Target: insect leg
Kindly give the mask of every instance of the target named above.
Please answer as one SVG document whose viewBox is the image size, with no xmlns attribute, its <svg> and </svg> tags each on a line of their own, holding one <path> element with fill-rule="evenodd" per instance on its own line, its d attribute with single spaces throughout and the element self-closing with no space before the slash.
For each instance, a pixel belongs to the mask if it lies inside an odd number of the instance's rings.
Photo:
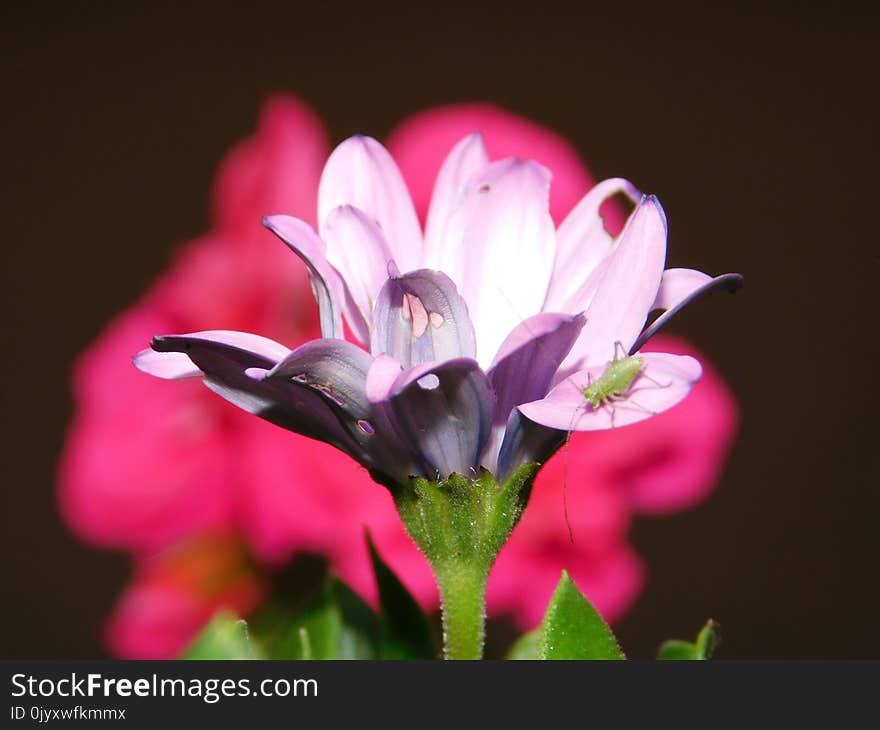
<svg viewBox="0 0 880 730">
<path fill-rule="evenodd" d="M 615 421 L 616 409 L 617 407 L 613 400 L 607 396 L 604 396 L 601 403 L 609 409 L 610 417 L 611 429 L 615 428 Z"/>
<path fill-rule="evenodd" d="M 626 399 L 627 404 L 635 407 L 631 408 L 626 405 L 617 405 L 616 407 L 625 410 L 629 410 L 644 413 L 653 416 L 658 415 L 658 411 L 653 411 L 643 406 L 636 402 L 631 398 Z"/>
<path fill-rule="evenodd" d="M 639 376 L 644 379 L 653 384 L 658 388 L 667 388 L 673 385 L 672 381 L 665 384 L 661 384 L 655 379 L 642 372 Z"/>
</svg>

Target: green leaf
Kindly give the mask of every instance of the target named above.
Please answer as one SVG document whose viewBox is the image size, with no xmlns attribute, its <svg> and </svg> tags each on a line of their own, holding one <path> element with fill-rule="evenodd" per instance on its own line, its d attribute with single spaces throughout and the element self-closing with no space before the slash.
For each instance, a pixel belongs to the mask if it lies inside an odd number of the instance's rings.
<svg viewBox="0 0 880 730">
<path fill-rule="evenodd" d="M 720 641 L 719 625 L 714 620 L 710 619 L 699 632 L 695 642 L 690 642 L 682 640 L 668 640 L 661 645 L 658 651 L 658 660 L 707 660 L 711 658 Z"/>
<path fill-rule="evenodd" d="M 246 622 L 237 618 L 234 614 L 223 611 L 216 614 L 188 648 L 183 652 L 180 658 L 194 660 L 258 659 L 262 657 L 250 639 Z"/>
<path fill-rule="evenodd" d="M 706 660 L 711 659 L 720 642 L 720 625 L 712 619 L 709 619 L 698 635 L 696 643 L 697 652 L 697 659 L 702 660 Z"/>
<path fill-rule="evenodd" d="M 541 627 L 538 655 L 538 659 L 557 660 L 619 660 L 625 658 L 611 630 L 596 610 L 582 594 L 564 570 L 561 579 L 551 599 Z"/>
<path fill-rule="evenodd" d="M 380 621 L 370 606 L 356 593 L 345 584 L 333 577 L 329 587 L 341 616 L 340 631 L 338 638 L 335 659 L 380 659 L 381 629 Z"/>
<path fill-rule="evenodd" d="M 381 613 L 382 635 L 381 657 L 387 659 L 436 658 L 438 653 L 428 620 L 417 602 L 397 576 L 383 560 L 368 533 L 367 542 L 378 589 Z"/>
<path fill-rule="evenodd" d="M 282 630 L 276 632 L 276 639 L 271 648 L 271 659 L 374 659 L 379 657 L 380 627 L 378 619 L 368 605 L 347 586 L 334 577 L 330 577 L 321 593 L 300 613 L 292 618 Z"/>
<path fill-rule="evenodd" d="M 538 659 L 541 636 L 541 626 L 520 636 L 509 649 L 506 658 L 508 660 L 534 660 Z"/>
</svg>

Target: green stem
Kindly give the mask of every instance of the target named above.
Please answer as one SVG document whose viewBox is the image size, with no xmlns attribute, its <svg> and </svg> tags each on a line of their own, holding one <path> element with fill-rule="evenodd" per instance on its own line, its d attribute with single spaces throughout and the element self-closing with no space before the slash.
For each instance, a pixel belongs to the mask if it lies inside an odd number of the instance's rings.
<svg viewBox="0 0 880 730">
<path fill-rule="evenodd" d="M 444 657 L 448 659 L 482 659 L 485 631 L 485 593 L 488 574 L 500 550 L 512 531 L 525 505 L 539 464 L 533 463 L 522 466 L 501 485 L 483 468 L 471 478 L 453 473 L 444 480 L 432 481 L 414 476 L 404 485 L 391 485 L 397 509 L 407 530 L 432 566 L 440 590 L 444 640 Z"/>
<path fill-rule="evenodd" d="M 474 660 L 482 658 L 485 635 L 485 591 L 488 572 L 483 567 L 459 564 L 437 569 L 436 573 L 441 595 L 441 606 L 443 629 L 444 659 Z"/>
</svg>

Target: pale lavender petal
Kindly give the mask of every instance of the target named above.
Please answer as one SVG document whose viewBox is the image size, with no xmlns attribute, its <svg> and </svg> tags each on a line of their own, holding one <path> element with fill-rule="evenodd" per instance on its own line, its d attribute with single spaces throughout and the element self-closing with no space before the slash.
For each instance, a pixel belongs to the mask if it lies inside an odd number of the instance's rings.
<svg viewBox="0 0 880 730">
<path fill-rule="evenodd" d="M 651 310 L 668 310 L 697 290 L 701 288 L 712 279 L 709 275 L 697 270 L 682 268 L 665 269 L 662 275 L 660 286 Z"/>
<path fill-rule="evenodd" d="M 501 343 L 517 323 L 541 311 L 551 274 L 555 248 L 555 232 L 548 208 L 550 174 L 547 169 L 532 161 L 510 158 L 490 164 L 466 184 L 463 201 L 452 216 L 442 245 L 446 257 L 463 262 L 453 279 L 466 302 L 477 336 L 477 359 L 484 367 L 491 363 Z"/>
<path fill-rule="evenodd" d="M 338 273 L 326 259 L 326 249 L 324 243 L 307 223 L 291 216 L 283 215 L 272 215 L 263 218 L 263 225 L 280 238 L 307 266 L 313 291 L 318 305 L 322 336 L 342 339 L 344 336 L 341 317 L 342 309 L 346 302 L 347 294 L 344 283 Z M 362 320 L 349 323 L 357 336 L 366 335 L 366 327 Z"/>
<path fill-rule="evenodd" d="M 400 171 L 387 150 L 377 140 L 363 136 L 355 136 L 344 141 L 333 151 L 323 170 L 318 193 L 318 213 L 321 235 L 325 238 L 325 224 L 331 211 L 341 206 L 352 205 L 362 211 L 381 228 L 393 258 L 403 272 L 415 269 L 422 263 L 422 233 L 412 201 Z"/>
<path fill-rule="evenodd" d="M 458 142 L 446 158 L 439 171 L 431 200 L 427 218 L 425 236 L 424 267 L 443 271 L 456 280 L 460 280 L 462 266 L 466 264 L 465 259 L 459 255 L 449 256 L 445 244 L 446 232 L 454 213 L 466 197 L 468 181 L 489 164 L 489 160 L 481 134 L 475 133 Z"/>
<path fill-rule="evenodd" d="M 159 378 L 173 380 L 194 377 L 201 377 L 203 374 L 185 354 L 174 352 L 157 352 L 151 349 L 146 349 L 137 353 L 132 359 L 132 363 L 138 370 Z"/>
<path fill-rule="evenodd" d="M 372 403 L 379 403 L 389 398 L 394 384 L 403 371 L 401 364 L 388 354 L 379 354 L 373 361 L 367 373 L 365 389 L 368 400 Z"/>
<path fill-rule="evenodd" d="M 667 298 L 667 304 L 671 304 L 670 308 L 659 317 L 649 326 L 644 330 L 630 348 L 630 354 L 635 353 L 653 336 L 669 323 L 680 311 L 693 302 L 715 291 L 722 290 L 734 293 L 742 286 L 743 280 L 742 275 L 735 273 L 729 273 L 712 278 L 707 278 L 702 285 L 692 289 L 688 292 L 680 291 L 683 296 L 676 302 L 672 303 L 672 296 Z"/>
<path fill-rule="evenodd" d="M 624 195 L 636 205 L 643 196 L 627 179 L 613 178 L 601 182 L 591 189 L 562 222 L 557 231 L 557 248 L 553 271 L 544 306 L 544 311 L 557 311 L 574 312 L 584 310 L 590 304 L 586 294 L 592 293 L 588 287 L 585 291 L 584 284 L 600 263 L 613 249 L 615 239 L 607 230 L 600 212 L 602 204 L 617 195 Z"/>
<path fill-rule="evenodd" d="M 475 361 L 470 359 L 458 359 L 436 364 L 424 364 L 401 374 L 397 379 L 385 403 L 396 430 L 406 439 L 412 451 L 417 454 L 425 464 L 425 476 L 446 478 L 450 473 L 471 474 L 479 464 L 481 452 L 489 435 L 493 406 L 493 396 L 486 376 Z"/>
<path fill-rule="evenodd" d="M 464 299 L 457 292 L 454 284 L 443 272 L 419 269 L 397 278 L 388 279 L 382 289 L 375 307 L 371 337 L 371 350 L 374 355 L 389 354 L 406 368 L 425 362 L 439 362 L 462 357 L 473 358 L 476 348 L 474 331 Z"/>
<path fill-rule="evenodd" d="M 155 337 L 151 346 L 160 353 L 185 353 L 204 374 L 206 386 L 239 407 L 287 429 L 333 444 L 367 465 L 371 465 L 367 450 L 369 436 L 360 432 L 353 417 L 338 400 L 304 382 L 281 378 L 266 379 L 264 375 L 275 367 L 279 361 L 292 354 L 287 348 L 264 338 L 244 333 L 222 331 Z M 325 339 L 316 342 L 348 345 L 344 341 Z"/>
<path fill-rule="evenodd" d="M 626 392 L 618 399 L 594 409 L 585 399 L 584 391 L 603 374 L 606 366 L 595 366 L 576 373 L 562 381 L 543 399 L 520 405 L 519 410 L 529 419 L 544 426 L 565 431 L 588 431 L 620 427 L 641 421 L 672 407 L 684 399 L 701 376 L 702 369 L 698 361 L 691 357 L 661 353 L 641 353 L 637 356 L 643 360 L 643 367 Z"/>
<path fill-rule="evenodd" d="M 322 233 L 327 249 L 327 260 L 339 271 L 347 286 L 358 312 L 352 313 L 346 309 L 346 315 L 349 320 L 354 316 L 370 325 L 374 306 L 380 290 L 388 277 L 389 265 L 392 259 L 388 244 L 376 223 L 364 212 L 350 205 L 345 205 L 332 210 L 324 222 Z"/>
<path fill-rule="evenodd" d="M 654 196 L 647 196 L 640 204 L 629 220 L 611 256 L 586 313 L 587 321 L 564 366 L 582 369 L 587 366 L 603 364 L 613 359 L 618 343 L 628 352 L 644 326 L 647 316 L 656 297 L 662 274 L 666 251 L 666 219 L 659 202 Z"/>
</svg>

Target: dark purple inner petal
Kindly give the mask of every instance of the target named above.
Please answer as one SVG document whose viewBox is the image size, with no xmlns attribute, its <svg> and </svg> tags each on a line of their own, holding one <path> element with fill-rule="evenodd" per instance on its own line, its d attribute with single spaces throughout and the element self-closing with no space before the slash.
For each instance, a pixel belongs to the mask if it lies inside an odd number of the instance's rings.
<svg viewBox="0 0 880 730">
<path fill-rule="evenodd" d="M 499 481 L 505 480 L 518 468 L 529 463 L 545 463 L 565 442 L 568 434 L 564 431 L 548 428 L 533 422 L 523 416 L 518 410 L 514 410 L 508 419 L 498 458 L 496 476 Z"/>
<path fill-rule="evenodd" d="M 490 432 L 494 398 L 486 376 L 475 361 L 468 359 L 459 359 L 442 363 L 430 368 L 419 368 L 412 372 L 403 374 L 388 400 L 374 406 L 386 414 L 396 434 L 404 439 L 428 478 L 447 477 L 450 473 L 471 474 L 479 464 L 479 458 Z M 436 382 L 427 382 L 426 376 L 436 376 Z"/>
</svg>

